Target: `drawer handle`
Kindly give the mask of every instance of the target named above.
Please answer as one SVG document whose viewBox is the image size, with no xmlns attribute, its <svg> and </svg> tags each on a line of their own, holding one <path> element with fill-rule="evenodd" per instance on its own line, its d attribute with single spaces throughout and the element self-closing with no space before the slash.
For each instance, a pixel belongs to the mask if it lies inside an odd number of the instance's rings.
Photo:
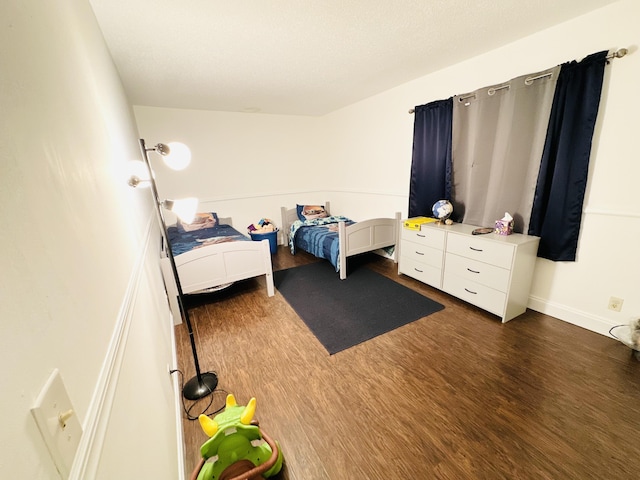
<svg viewBox="0 0 640 480">
<path fill-rule="evenodd" d="M 414 270 L 419 273 L 423 273 L 423 271 L 414 267 Z"/>
<path fill-rule="evenodd" d="M 475 248 L 473 247 L 468 247 L 472 250 L 477 252 L 481 252 L 484 250 L 482 249 Z"/>
<path fill-rule="evenodd" d="M 475 295 L 478 293 L 473 291 L 472 291 L 466 288 L 465 287 L 465 291 L 466 291 L 471 294 Z"/>
<path fill-rule="evenodd" d="M 469 268 L 467 268 L 468 271 L 475 274 L 479 274 L 481 272 L 473 270 Z"/>
<path fill-rule="evenodd" d="M 423 238 L 426 238 L 426 235 L 421 234 L 417 233 L 416 232 L 416 236 Z"/>
<path fill-rule="evenodd" d="M 418 255 L 425 255 L 423 252 L 416 251 L 414 252 Z"/>
</svg>

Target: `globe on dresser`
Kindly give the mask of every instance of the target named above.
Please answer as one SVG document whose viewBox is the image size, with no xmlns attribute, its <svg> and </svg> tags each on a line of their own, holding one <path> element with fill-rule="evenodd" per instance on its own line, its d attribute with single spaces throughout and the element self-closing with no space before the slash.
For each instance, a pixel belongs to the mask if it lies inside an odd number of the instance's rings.
<svg viewBox="0 0 640 480">
<path fill-rule="evenodd" d="M 432 206 L 432 211 L 434 218 L 435 218 L 441 221 L 445 221 L 450 217 L 453 212 L 453 205 L 447 200 L 439 200 Z"/>
</svg>

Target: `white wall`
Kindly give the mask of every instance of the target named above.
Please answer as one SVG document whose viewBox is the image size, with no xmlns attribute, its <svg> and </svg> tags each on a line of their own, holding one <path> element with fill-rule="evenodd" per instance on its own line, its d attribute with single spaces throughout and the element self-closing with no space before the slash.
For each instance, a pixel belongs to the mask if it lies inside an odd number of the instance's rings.
<svg viewBox="0 0 640 480">
<path fill-rule="evenodd" d="M 222 216 L 233 217 L 234 226 L 243 233 L 247 226 L 263 218 L 270 218 L 279 224 L 280 208 L 287 195 L 302 192 L 309 201 L 323 201 L 327 195 L 322 192 L 308 192 L 326 188 L 327 178 L 331 174 L 322 155 L 323 140 L 316 134 L 322 118 L 279 115 L 265 115 L 172 109 L 135 106 L 134 110 L 140 133 L 148 145 L 178 141 L 186 143 L 192 151 L 192 162 L 186 170 L 175 172 L 168 169 L 156 154 L 152 154 L 151 162 L 156 175 L 159 194 L 162 199 L 195 196 L 201 201 L 200 211 L 214 211 Z"/>
<path fill-rule="evenodd" d="M 353 175 L 342 179 L 339 189 L 350 190 L 369 185 L 373 189 L 387 193 L 398 191 L 408 192 L 413 116 L 406 113 L 409 108 L 508 80 L 519 75 L 537 71 L 602 50 L 629 47 L 632 52 L 624 58 L 614 60 L 606 69 L 605 83 L 594 141 L 577 263 L 565 263 L 538 259 L 529 307 L 604 334 L 611 326 L 640 316 L 640 276 L 634 266 L 640 265 L 640 252 L 636 247 L 640 226 L 640 192 L 636 185 L 640 172 L 640 164 L 637 160 L 640 143 L 638 132 L 640 97 L 632 94 L 640 79 L 640 57 L 637 51 L 640 40 L 640 1 L 624 0 L 404 85 L 326 116 L 323 123 L 325 138 L 331 138 L 332 150 L 328 156 L 334 162 L 334 168 L 347 163 Z M 613 312 L 607 309 L 610 295 L 625 299 L 622 312 Z M 362 168 L 372 160 L 377 167 L 376 172 Z"/>
<path fill-rule="evenodd" d="M 374 216 L 391 215 L 397 210 L 407 213 L 413 127 L 413 117 L 407 111 L 414 106 L 442 99 L 543 69 L 602 50 L 630 47 L 632 53 L 607 67 L 602 103 L 596 131 L 577 263 L 556 263 L 538 259 L 529 307 L 605 334 L 611 326 L 640 315 L 640 277 L 635 266 L 640 265 L 640 253 L 636 247 L 640 226 L 640 193 L 635 184 L 640 172 L 640 164 L 637 160 L 640 97 L 633 94 L 640 78 L 640 58 L 636 50 L 640 39 L 640 3 L 635 0 L 622 0 L 606 7 L 469 60 L 403 85 L 320 118 L 291 117 L 215 112 L 201 112 L 134 107 L 139 127 L 145 136 L 160 141 L 163 134 L 179 132 L 199 148 L 218 149 L 195 173 L 189 173 L 179 182 L 158 175 L 166 196 L 189 193 L 216 200 L 221 193 L 234 198 L 225 205 L 217 204 L 227 212 L 238 212 L 243 227 L 247 220 L 265 215 L 276 215 L 276 205 L 283 203 L 292 205 L 298 201 L 331 199 L 334 211 L 359 219 Z M 607 310 L 609 296 L 624 298 L 622 313 Z M 265 182 L 265 172 L 278 172 L 276 178 Z M 202 178 L 216 178 L 214 186 L 203 185 Z M 302 176 L 299 163 L 310 165 Z"/>
<path fill-rule="evenodd" d="M 52 0 L 36 2 L 5 0 L 0 5 L 0 170 L 0 220 L 4 227 L 0 242 L 0 356 L 4 368 L 0 397 L 5 417 L 0 430 L 0 471 L 5 479 L 55 479 L 59 477 L 29 410 L 52 371 L 58 367 L 84 431 L 74 478 L 134 478 L 125 473 L 135 469 L 131 464 L 155 464 L 155 478 L 176 479 L 180 468 L 174 385 L 167 373 L 167 364 L 174 364 L 171 321 L 158 267 L 158 232 L 149 197 L 126 186 L 123 169 L 127 160 L 140 158 L 134 117 L 87 0 Z M 158 455 L 140 447 L 152 438 Z"/>
</svg>

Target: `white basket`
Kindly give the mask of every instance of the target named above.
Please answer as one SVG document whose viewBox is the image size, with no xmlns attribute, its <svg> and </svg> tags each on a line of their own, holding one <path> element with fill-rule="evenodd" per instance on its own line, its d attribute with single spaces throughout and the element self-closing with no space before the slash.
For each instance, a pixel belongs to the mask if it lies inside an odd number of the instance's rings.
<svg viewBox="0 0 640 480">
<path fill-rule="evenodd" d="M 630 325 L 618 325 L 613 327 L 609 330 L 609 334 L 614 338 L 633 350 L 636 358 L 640 360 L 640 345 L 633 342 L 632 337 L 632 331 Z"/>
</svg>

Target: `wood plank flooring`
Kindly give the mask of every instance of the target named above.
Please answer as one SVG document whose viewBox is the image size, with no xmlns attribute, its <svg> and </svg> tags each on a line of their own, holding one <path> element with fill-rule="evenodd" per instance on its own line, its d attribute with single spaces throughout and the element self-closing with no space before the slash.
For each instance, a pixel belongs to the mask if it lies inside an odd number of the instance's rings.
<svg viewBox="0 0 640 480">
<path fill-rule="evenodd" d="M 239 282 L 224 291 L 188 300 L 202 372 L 212 370 L 218 374 L 220 391 L 197 402 L 184 401 L 193 416 L 222 407 L 227 392 L 233 393 L 241 405 L 255 395 L 261 428 L 280 443 L 286 460 L 284 469 L 276 478 L 282 480 L 405 479 L 636 479 L 640 477 L 640 363 L 628 348 L 616 341 L 531 310 L 503 326 L 498 318 L 408 277 L 397 275 L 397 265 L 382 257 L 367 255 L 353 262 L 355 268 L 371 268 L 443 304 L 446 309 L 330 357 L 280 294 L 268 298 L 262 278 Z M 184 420 L 188 471 L 197 464 L 200 446 L 206 439 L 197 421 Z M 187 379 L 195 374 L 186 327 L 176 326 L 179 366 Z M 283 245 L 273 257 L 274 270 L 317 261 L 303 252 L 292 256 Z"/>
</svg>

